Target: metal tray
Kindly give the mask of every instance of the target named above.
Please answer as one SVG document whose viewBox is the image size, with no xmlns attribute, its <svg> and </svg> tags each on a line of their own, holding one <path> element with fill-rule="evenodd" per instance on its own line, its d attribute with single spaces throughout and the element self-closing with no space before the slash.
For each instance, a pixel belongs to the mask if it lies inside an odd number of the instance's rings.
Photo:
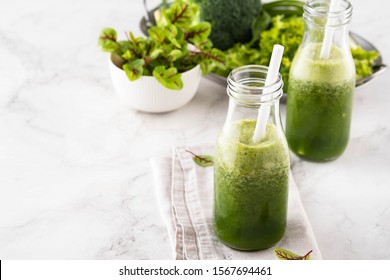
<svg viewBox="0 0 390 280">
<path fill-rule="evenodd" d="M 361 36 L 353 32 L 349 32 L 352 39 L 356 44 L 361 46 L 364 49 L 368 51 L 373 50 L 377 51 L 379 54 L 378 58 L 374 62 L 373 69 L 373 73 L 369 76 L 363 78 L 356 81 L 356 87 L 359 87 L 369 82 L 376 77 L 382 73 L 387 69 L 387 65 L 383 64 L 382 56 L 378 49 L 371 43 L 367 40 Z M 149 11 L 146 6 L 146 0 L 144 0 L 145 14 L 141 19 L 140 24 L 140 28 L 144 35 L 148 36 L 147 29 L 152 26 L 156 24 L 154 16 L 155 11 L 161 7 L 159 6 Z M 221 76 L 213 73 L 209 73 L 206 77 L 208 79 L 226 87 L 227 83 L 226 77 Z"/>
</svg>

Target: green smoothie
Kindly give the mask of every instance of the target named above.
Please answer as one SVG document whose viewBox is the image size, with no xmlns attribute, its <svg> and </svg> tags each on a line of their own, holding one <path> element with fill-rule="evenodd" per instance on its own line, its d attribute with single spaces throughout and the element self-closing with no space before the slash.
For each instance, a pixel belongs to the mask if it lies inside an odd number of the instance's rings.
<svg viewBox="0 0 390 280">
<path fill-rule="evenodd" d="M 321 44 L 316 43 L 309 45 L 298 51 L 290 72 L 287 106 L 286 123 L 286 135 L 290 149 L 298 156 L 315 161 L 325 161 L 334 159 L 341 155 L 348 145 L 352 108 L 352 101 L 355 84 L 355 77 L 353 63 L 338 47 L 332 47 L 329 59 L 319 59 Z"/>
<path fill-rule="evenodd" d="M 265 138 L 258 143 L 254 144 L 252 139 L 256 122 L 255 120 L 243 120 L 232 123 L 229 129 L 229 133 L 226 133 L 227 127 L 217 140 L 215 159 L 214 218 L 214 225 L 217 236 L 227 245 L 233 248 L 243 250 L 256 250 L 268 248 L 280 241 L 284 234 L 286 226 L 288 190 L 289 156 L 287 148 L 279 136 L 276 127 L 272 124 L 267 125 Z"/>
</svg>

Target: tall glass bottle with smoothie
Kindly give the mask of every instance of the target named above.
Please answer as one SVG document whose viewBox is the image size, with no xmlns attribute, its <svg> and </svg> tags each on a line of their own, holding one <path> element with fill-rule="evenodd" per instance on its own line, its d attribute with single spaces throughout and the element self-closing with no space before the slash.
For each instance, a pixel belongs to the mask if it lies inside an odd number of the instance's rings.
<svg viewBox="0 0 390 280">
<path fill-rule="evenodd" d="M 227 92 L 229 96 L 229 106 L 226 120 L 222 130 L 217 140 L 214 164 L 215 171 L 214 198 L 214 224 L 215 232 L 222 242 L 233 248 L 243 250 L 258 250 L 268 248 L 279 242 L 283 236 L 286 228 L 288 189 L 289 153 L 279 114 L 279 100 L 282 94 L 283 81 L 279 73 L 276 82 L 268 86 L 264 86 L 268 68 L 264 66 L 248 65 L 233 70 L 228 77 L 228 83 Z M 263 106 L 268 106 L 270 113 L 266 122 L 266 128 L 263 137 L 255 143 L 253 139 L 259 108 Z M 263 93 L 267 87 L 267 94 Z"/>
<path fill-rule="evenodd" d="M 337 12 L 329 12 L 329 0 L 309 0 L 304 7 L 305 32 L 303 40 L 294 58 L 291 68 L 289 81 L 286 120 L 286 135 L 290 149 L 297 155 L 303 158 L 314 161 L 327 161 L 332 160 L 340 156 L 346 148 L 348 143 L 351 119 L 353 92 L 355 87 L 355 68 L 349 46 L 349 32 L 348 27 L 352 13 L 352 6 L 347 0 L 339 0 L 340 5 Z M 329 44 L 325 43 L 327 35 Z"/>
</svg>

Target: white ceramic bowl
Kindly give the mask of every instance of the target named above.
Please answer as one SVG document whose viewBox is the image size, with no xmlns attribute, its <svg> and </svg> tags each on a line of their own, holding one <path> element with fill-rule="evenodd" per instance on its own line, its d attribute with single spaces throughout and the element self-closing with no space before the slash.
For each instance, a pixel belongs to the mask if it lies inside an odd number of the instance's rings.
<svg viewBox="0 0 390 280">
<path fill-rule="evenodd" d="M 114 63 L 111 55 L 109 61 L 112 83 L 117 94 L 121 99 L 125 105 L 137 110 L 146 112 L 159 113 L 171 111 L 180 108 L 189 102 L 194 96 L 199 86 L 201 75 L 201 71 L 199 65 L 188 71 L 182 73 L 183 87 L 181 90 L 172 90 L 165 87 L 161 84 L 152 76 L 143 76 L 135 81 L 130 81 L 123 70 Z"/>
</svg>

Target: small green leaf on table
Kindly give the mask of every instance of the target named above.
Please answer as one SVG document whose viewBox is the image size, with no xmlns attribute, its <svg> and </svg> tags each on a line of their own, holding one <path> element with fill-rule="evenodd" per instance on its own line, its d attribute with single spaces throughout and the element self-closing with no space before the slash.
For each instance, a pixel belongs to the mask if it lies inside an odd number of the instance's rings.
<svg viewBox="0 0 390 280">
<path fill-rule="evenodd" d="M 193 155 L 193 161 L 198 165 L 202 167 L 206 167 L 213 166 L 214 164 L 213 156 L 204 154 L 205 155 L 198 155 L 188 150 L 185 151 L 189 153 L 192 155 Z"/>
<path fill-rule="evenodd" d="M 282 248 L 275 248 L 274 252 L 278 259 L 283 260 L 308 260 L 310 259 L 310 255 L 313 251 L 314 250 L 310 250 L 309 252 L 302 256 L 296 254 L 292 252 Z"/>
</svg>

